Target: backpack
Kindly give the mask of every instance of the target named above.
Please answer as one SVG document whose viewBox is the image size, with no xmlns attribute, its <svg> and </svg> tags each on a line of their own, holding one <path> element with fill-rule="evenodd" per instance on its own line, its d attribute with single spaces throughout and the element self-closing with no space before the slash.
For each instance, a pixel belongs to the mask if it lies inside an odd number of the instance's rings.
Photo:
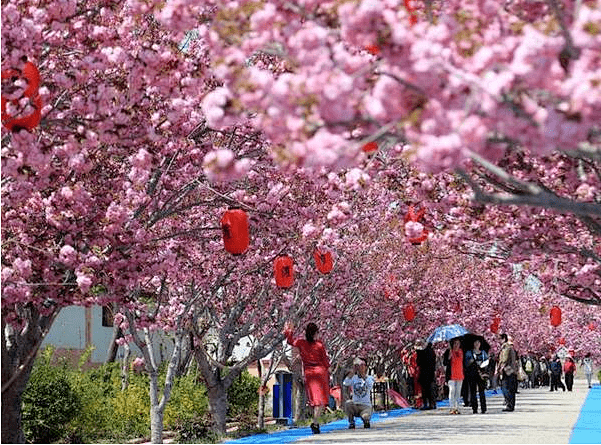
<svg viewBox="0 0 601 445">
<path fill-rule="evenodd" d="M 526 363 L 525 364 L 524 369 L 527 373 L 531 373 L 533 370 L 533 364 L 531 360 L 532 359 L 527 359 Z"/>
</svg>

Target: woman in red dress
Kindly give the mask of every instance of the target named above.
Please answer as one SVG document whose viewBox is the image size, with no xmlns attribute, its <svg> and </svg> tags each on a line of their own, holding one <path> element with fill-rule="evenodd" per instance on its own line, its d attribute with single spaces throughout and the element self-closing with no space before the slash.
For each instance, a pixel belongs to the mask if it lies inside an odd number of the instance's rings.
<svg viewBox="0 0 601 445">
<path fill-rule="evenodd" d="M 292 326 L 287 324 L 284 331 L 288 344 L 298 348 L 299 350 L 303 366 L 307 396 L 309 403 L 313 408 L 313 422 L 311 425 L 312 432 L 316 434 L 320 433 L 318 419 L 329 402 L 329 369 L 330 363 L 324 346 L 321 341 L 316 339 L 318 328 L 315 323 L 310 323 L 306 326 L 305 333 L 305 339 L 300 338 L 294 339 Z"/>
</svg>

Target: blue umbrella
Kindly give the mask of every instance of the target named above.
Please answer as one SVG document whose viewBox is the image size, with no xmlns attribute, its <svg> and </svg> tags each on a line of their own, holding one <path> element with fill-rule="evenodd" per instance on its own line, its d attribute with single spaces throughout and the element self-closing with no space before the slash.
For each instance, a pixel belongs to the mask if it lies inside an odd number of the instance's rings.
<svg viewBox="0 0 601 445">
<path fill-rule="evenodd" d="M 442 341 L 447 341 L 453 338 L 460 337 L 470 332 L 464 327 L 458 324 L 451 324 L 453 325 L 438 326 L 434 331 L 426 340 L 429 343 L 434 343 Z"/>
</svg>

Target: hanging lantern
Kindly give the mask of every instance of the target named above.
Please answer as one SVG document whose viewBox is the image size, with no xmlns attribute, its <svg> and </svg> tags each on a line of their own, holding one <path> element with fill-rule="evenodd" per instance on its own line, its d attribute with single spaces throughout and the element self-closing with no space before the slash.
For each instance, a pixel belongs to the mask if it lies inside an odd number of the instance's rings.
<svg viewBox="0 0 601 445">
<path fill-rule="evenodd" d="M 23 96 L 30 97 L 37 96 L 41 80 L 41 77 L 37 68 L 32 62 L 26 61 L 24 64 L 22 69 L 7 69 L 2 71 L 1 76 L 2 80 L 6 80 L 10 79 L 14 82 L 20 79 L 24 79 L 27 83 L 27 88 L 22 92 Z"/>
<path fill-rule="evenodd" d="M 333 263 L 332 254 L 329 252 L 325 252 L 315 248 L 314 255 L 315 263 L 317 268 L 320 273 L 326 274 L 330 272 L 333 268 Z"/>
<path fill-rule="evenodd" d="M 365 46 L 365 48 L 366 50 L 373 55 L 377 55 L 380 53 L 380 49 L 378 45 L 374 44 L 369 44 Z"/>
<path fill-rule="evenodd" d="M 428 231 L 423 225 L 423 218 L 425 214 L 425 209 L 422 209 L 416 212 L 413 206 L 409 206 L 409 209 L 407 213 L 404 217 L 405 227 L 408 241 L 414 245 L 419 245 L 428 238 Z M 415 233 L 415 227 L 410 228 L 413 233 L 408 234 L 409 230 L 408 223 L 414 223 L 413 226 L 417 226 L 417 233 Z M 421 232 L 419 226 L 421 224 Z"/>
<path fill-rule="evenodd" d="M 592 331 L 595 330 L 596 327 L 594 322 L 591 321 L 588 325 L 588 329 Z"/>
<path fill-rule="evenodd" d="M 562 320 L 561 319 L 561 309 L 554 305 L 550 311 L 550 321 L 552 326 L 556 327 L 560 325 Z"/>
<path fill-rule="evenodd" d="M 21 129 L 32 130 L 38 125 L 41 120 L 42 101 L 38 91 L 41 80 L 38 68 L 32 63 L 25 60 L 22 69 L 7 69 L 2 71 L 1 75 L 2 81 L 6 81 L 7 85 L 3 85 L 3 90 L 13 90 L 17 85 L 10 85 L 10 81 L 14 84 L 20 80 L 25 81 L 27 85 L 19 98 L 9 98 L 8 95 L 2 95 L 1 100 L 1 116 L 2 124 L 10 131 L 18 131 Z M 11 115 L 8 110 L 9 103 L 15 107 L 28 107 L 32 110 L 27 114 L 23 114 L 24 110 L 17 115 Z M 25 97 L 29 100 L 26 106 L 22 101 Z"/>
<path fill-rule="evenodd" d="M 496 334 L 498 331 L 500 326 L 501 320 L 501 319 L 499 315 L 496 315 L 493 320 L 490 327 L 491 332 Z"/>
<path fill-rule="evenodd" d="M 367 143 L 362 146 L 362 151 L 366 152 L 367 153 L 371 153 L 377 151 L 378 147 L 378 146 L 377 142 L 373 141 Z"/>
<path fill-rule="evenodd" d="M 403 309 L 403 315 L 406 321 L 410 322 L 414 320 L 416 315 L 416 312 L 413 304 L 412 303 L 408 303 Z"/>
<path fill-rule="evenodd" d="M 561 345 L 565 345 L 566 343 L 566 339 L 563 337 L 561 337 L 558 342 Z"/>
<path fill-rule="evenodd" d="M 411 27 L 416 24 L 418 20 L 417 15 L 415 11 L 415 9 L 411 4 L 411 0 L 404 0 L 404 4 L 407 11 L 410 15 L 410 25 Z"/>
<path fill-rule="evenodd" d="M 28 114 L 15 116 L 10 115 L 7 110 L 7 103 L 9 102 L 2 98 L 1 109 L 1 114 L 2 124 L 10 131 L 17 131 L 24 129 L 30 131 L 39 125 L 41 118 L 42 101 L 40 96 L 38 95 L 32 99 L 30 98 L 30 105 L 32 108 L 32 112 Z M 10 102 L 16 105 L 19 101 L 15 99 Z"/>
<path fill-rule="evenodd" d="M 248 218 L 246 213 L 240 209 L 230 209 L 225 212 L 221 220 L 221 225 L 225 250 L 232 254 L 241 254 L 245 252 L 249 245 L 249 237 Z"/>
<path fill-rule="evenodd" d="M 274 263 L 274 269 L 275 275 L 276 285 L 281 288 L 287 288 L 291 287 L 294 281 L 293 261 L 291 257 L 285 255 L 277 258 Z"/>
</svg>

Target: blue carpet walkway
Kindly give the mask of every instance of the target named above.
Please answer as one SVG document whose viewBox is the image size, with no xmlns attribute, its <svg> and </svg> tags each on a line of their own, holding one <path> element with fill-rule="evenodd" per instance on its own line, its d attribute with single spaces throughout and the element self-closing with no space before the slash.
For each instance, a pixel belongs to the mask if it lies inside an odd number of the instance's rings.
<svg viewBox="0 0 601 445">
<path fill-rule="evenodd" d="M 570 444 L 597 444 L 601 443 L 601 385 L 597 384 L 592 386 L 586 399 L 582 407 L 579 418 L 572 431 L 570 439 Z"/>
<path fill-rule="evenodd" d="M 228 444 L 285 444 L 293 442 L 302 437 L 313 436 L 310 427 L 302 427 L 298 428 L 292 428 L 272 433 L 261 434 L 224 442 Z M 419 411 L 412 408 L 406 408 L 404 409 L 397 409 L 384 412 L 375 412 L 372 416 L 371 423 L 376 423 L 385 419 L 396 417 L 403 417 Z M 335 430 L 346 430 L 348 427 L 348 420 L 344 418 L 321 426 L 320 429 L 323 433 Z M 446 399 L 437 403 L 437 407 L 448 407 L 450 402 Z M 497 392 L 487 391 L 485 396 L 490 397 L 501 394 L 500 390 Z M 362 422 L 360 418 L 357 418 L 357 428 L 362 428 Z"/>
</svg>

